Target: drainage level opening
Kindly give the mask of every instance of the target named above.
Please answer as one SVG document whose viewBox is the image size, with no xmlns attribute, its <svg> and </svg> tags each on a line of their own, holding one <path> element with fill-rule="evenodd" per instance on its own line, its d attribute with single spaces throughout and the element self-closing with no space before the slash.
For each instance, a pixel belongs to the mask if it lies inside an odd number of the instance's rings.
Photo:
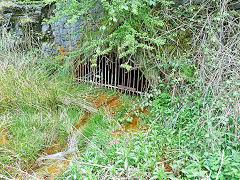
<svg viewBox="0 0 240 180">
<path fill-rule="evenodd" d="M 79 82 L 90 83 L 96 86 L 104 87 L 108 88 L 117 89 L 123 92 L 128 93 L 139 94 L 141 95 L 149 91 L 149 82 L 139 68 L 134 67 L 134 64 L 131 60 L 130 65 L 132 67 L 129 71 L 125 68 L 120 65 L 126 63 L 126 59 L 121 59 L 117 58 L 115 54 L 110 54 L 112 55 L 98 57 L 97 62 L 94 67 L 90 61 L 85 62 L 77 65 L 75 71 L 75 76 Z"/>
</svg>

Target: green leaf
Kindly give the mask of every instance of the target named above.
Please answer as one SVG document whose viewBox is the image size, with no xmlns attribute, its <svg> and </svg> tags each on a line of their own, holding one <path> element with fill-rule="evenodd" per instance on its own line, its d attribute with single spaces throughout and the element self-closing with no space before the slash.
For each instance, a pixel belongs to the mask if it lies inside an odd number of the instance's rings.
<svg viewBox="0 0 240 180">
<path fill-rule="evenodd" d="M 125 64 L 121 64 L 121 67 L 125 68 L 127 71 L 130 71 L 132 67 L 133 66 L 128 65 L 127 61 Z"/>
<path fill-rule="evenodd" d="M 128 10 L 128 6 L 127 5 L 123 5 L 119 8 L 123 9 Z"/>
</svg>

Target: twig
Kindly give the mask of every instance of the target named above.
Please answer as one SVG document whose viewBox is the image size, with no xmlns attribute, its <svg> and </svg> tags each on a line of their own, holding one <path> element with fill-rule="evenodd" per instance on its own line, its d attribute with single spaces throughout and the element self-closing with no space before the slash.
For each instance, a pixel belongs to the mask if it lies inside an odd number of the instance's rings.
<svg viewBox="0 0 240 180">
<path fill-rule="evenodd" d="M 152 123 L 148 129 L 146 136 L 145 135 L 146 139 L 144 140 L 146 140 L 150 131 L 153 124 L 155 124 L 155 123 L 161 116 L 160 114 Z"/>
<path fill-rule="evenodd" d="M 224 151 L 223 149 L 222 157 L 221 164 L 218 171 L 217 175 L 216 180 L 218 180 L 218 176 L 220 175 L 223 162 L 224 155 Z"/>
</svg>

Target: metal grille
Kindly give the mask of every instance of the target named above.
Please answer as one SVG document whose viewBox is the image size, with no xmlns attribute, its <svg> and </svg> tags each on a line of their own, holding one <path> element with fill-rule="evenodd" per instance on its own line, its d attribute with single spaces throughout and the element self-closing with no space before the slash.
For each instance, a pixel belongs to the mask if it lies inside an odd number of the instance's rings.
<svg viewBox="0 0 240 180">
<path fill-rule="evenodd" d="M 106 56 L 102 56 L 97 59 L 97 62 L 94 67 L 90 61 L 84 63 L 80 63 L 75 65 L 75 76 L 77 81 L 84 83 L 89 83 L 95 86 L 110 88 L 115 90 L 119 90 L 122 92 L 130 94 L 142 95 L 147 92 L 148 92 L 149 88 L 149 82 L 139 68 L 134 67 L 133 61 L 129 62 L 132 67 L 128 72 L 125 68 L 121 67 L 121 64 L 125 63 L 127 59 L 120 59 L 114 54 Z"/>
</svg>

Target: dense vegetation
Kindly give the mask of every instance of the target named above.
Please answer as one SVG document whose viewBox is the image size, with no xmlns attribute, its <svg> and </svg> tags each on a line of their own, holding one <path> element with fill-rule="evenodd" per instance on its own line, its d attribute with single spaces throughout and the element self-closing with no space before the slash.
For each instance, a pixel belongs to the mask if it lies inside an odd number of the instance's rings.
<svg viewBox="0 0 240 180">
<path fill-rule="evenodd" d="M 69 17 L 69 23 L 73 23 L 76 19 L 88 20 L 83 29 L 84 34 L 77 50 L 64 57 L 45 58 L 36 50 L 22 52 L 14 42 L 7 32 L 2 32 L 0 44 L 0 54 L 3 59 L 0 63 L 0 132 L 8 137 L 6 141 L 12 142 L 0 144 L 0 173 L 4 177 L 12 177 L 29 168 L 34 161 L 39 157 L 39 151 L 49 146 L 57 139 L 62 146 L 67 145 L 66 137 L 71 137 L 73 133 L 73 127 L 83 115 L 85 111 L 94 111 L 93 105 L 87 100 L 86 96 L 102 94 L 103 90 L 95 89 L 85 84 L 80 86 L 74 83 L 71 76 L 71 60 L 81 56 L 80 61 L 91 58 L 93 66 L 98 56 L 114 52 L 120 57 L 135 57 L 134 61 L 152 81 L 152 91 L 145 96 L 140 102 L 138 98 L 124 96 L 120 98 L 119 104 L 124 104 L 121 108 L 115 109 L 113 114 L 102 107 L 90 117 L 87 124 L 78 137 L 78 151 L 69 165 L 58 178 L 77 179 L 177 179 L 240 179 L 240 89 L 240 39 L 239 14 L 228 7 L 229 1 L 221 0 L 209 1 L 196 5 L 188 4 L 177 6 L 172 1 L 158 0 L 110 0 L 70 1 L 60 0 L 45 0 L 45 4 L 52 3 L 57 3 L 57 15 L 46 21 L 50 23 L 64 16 Z M 124 119 L 124 114 L 131 112 L 134 103 L 143 109 L 147 109 L 148 113 L 133 112 L 141 117 L 141 123 L 148 130 L 140 129 L 131 133 L 125 133 L 116 137 L 110 134 L 120 125 L 126 124 L 132 119 Z M 122 96 L 115 92 L 106 91 L 107 96 Z M 129 62 L 125 62 L 124 67 L 129 69 Z M 172 170 L 166 171 L 167 165 Z M 91 14 L 97 14 L 96 18 Z"/>
</svg>

